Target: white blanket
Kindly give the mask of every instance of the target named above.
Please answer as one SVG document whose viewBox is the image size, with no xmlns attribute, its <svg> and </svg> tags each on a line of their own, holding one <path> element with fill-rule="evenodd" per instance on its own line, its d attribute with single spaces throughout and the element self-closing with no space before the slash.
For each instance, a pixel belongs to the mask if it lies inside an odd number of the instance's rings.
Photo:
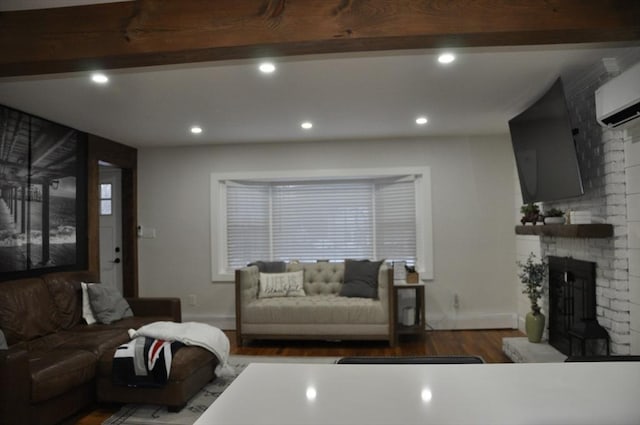
<svg viewBox="0 0 640 425">
<path fill-rule="evenodd" d="M 142 336 L 171 341 L 179 341 L 187 345 L 198 346 L 206 349 L 214 354 L 218 358 L 219 363 L 215 371 L 217 376 L 231 376 L 235 375 L 234 369 L 228 364 L 228 360 L 230 349 L 230 343 L 226 335 L 219 329 L 213 326 L 207 324 L 195 322 L 176 323 L 176 322 L 160 321 L 143 326 L 137 330 L 131 329 L 128 332 L 131 339 Z"/>
</svg>

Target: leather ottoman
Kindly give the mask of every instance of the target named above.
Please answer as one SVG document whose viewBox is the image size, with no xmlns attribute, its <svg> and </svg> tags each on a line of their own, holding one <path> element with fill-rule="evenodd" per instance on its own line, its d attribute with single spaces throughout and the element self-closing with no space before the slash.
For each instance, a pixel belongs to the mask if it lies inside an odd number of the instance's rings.
<svg viewBox="0 0 640 425">
<path fill-rule="evenodd" d="M 173 357 L 168 381 L 165 386 L 158 388 L 129 387 L 112 384 L 112 363 L 115 349 L 109 350 L 102 355 L 98 363 L 97 384 L 97 398 L 99 402 L 149 404 L 166 405 L 170 411 L 177 411 L 182 409 L 190 398 L 194 396 L 198 391 L 215 378 L 215 369 L 218 364 L 217 358 L 209 351 L 199 347 L 191 346 L 186 346 L 179 349 Z"/>
</svg>

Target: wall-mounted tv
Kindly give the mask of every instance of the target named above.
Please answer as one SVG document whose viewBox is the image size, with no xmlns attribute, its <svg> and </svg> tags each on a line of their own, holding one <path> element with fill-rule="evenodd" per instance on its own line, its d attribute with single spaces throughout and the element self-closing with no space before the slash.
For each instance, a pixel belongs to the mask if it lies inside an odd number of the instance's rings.
<svg viewBox="0 0 640 425">
<path fill-rule="evenodd" d="M 582 195 L 584 191 L 573 136 L 573 131 L 566 102 L 562 81 L 559 77 L 547 92 L 524 111 L 510 120 L 509 125 L 523 200 L 524 203 L 558 200 Z"/>
</svg>

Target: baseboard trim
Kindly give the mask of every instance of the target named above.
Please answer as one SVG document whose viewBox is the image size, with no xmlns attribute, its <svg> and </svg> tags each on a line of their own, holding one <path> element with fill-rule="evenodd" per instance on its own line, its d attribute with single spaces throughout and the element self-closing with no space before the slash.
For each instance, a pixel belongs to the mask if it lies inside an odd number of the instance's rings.
<svg viewBox="0 0 640 425">
<path fill-rule="evenodd" d="M 518 329 L 523 332 L 526 333 L 525 326 L 525 317 L 523 316 L 518 315 Z"/>
<path fill-rule="evenodd" d="M 235 330 L 235 316 L 222 316 L 207 314 L 202 314 L 184 313 L 182 318 L 183 322 L 189 322 L 191 321 L 209 324 L 223 330 Z"/>
<path fill-rule="evenodd" d="M 440 313 L 426 314 L 427 329 L 442 330 L 492 329 L 517 329 L 519 324 L 518 316 L 514 313 L 472 314 L 466 314 L 448 315 Z M 193 321 L 206 323 L 224 330 L 235 330 L 235 316 L 221 316 L 206 314 L 189 314 L 183 314 L 183 321 Z"/>
<path fill-rule="evenodd" d="M 427 313 L 426 318 L 428 328 L 438 330 L 459 330 L 482 329 L 518 329 L 518 319 L 517 314 L 513 313 L 474 314 L 459 314 Z"/>
</svg>

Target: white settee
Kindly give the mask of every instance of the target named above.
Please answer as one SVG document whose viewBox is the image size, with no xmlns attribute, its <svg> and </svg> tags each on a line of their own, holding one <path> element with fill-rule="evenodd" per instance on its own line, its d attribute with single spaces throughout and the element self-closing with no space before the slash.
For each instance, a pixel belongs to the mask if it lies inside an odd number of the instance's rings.
<svg viewBox="0 0 640 425">
<path fill-rule="evenodd" d="M 340 296 L 344 278 L 345 263 L 319 262 L 317 263 L 291 263 L 286 265 L 286 272 L 303 271 L 304 296 L 260 298 L 259 293 L 260 272 L 257 266 L 249 266 L 236 270 L 235 276 L 236 292 L 236 333 L 238 346 L 242 346 L 244 340 L 259 339 L 375 340 L 387 340 L 392 347 L 395 342 L 395 328 L 390 318 L 395 317 L 395 304 L 393 298 L 393 270 L 385 264 L 381 264 L 378 274 L 377 298 L 350 297 Z"/>
</svg>

